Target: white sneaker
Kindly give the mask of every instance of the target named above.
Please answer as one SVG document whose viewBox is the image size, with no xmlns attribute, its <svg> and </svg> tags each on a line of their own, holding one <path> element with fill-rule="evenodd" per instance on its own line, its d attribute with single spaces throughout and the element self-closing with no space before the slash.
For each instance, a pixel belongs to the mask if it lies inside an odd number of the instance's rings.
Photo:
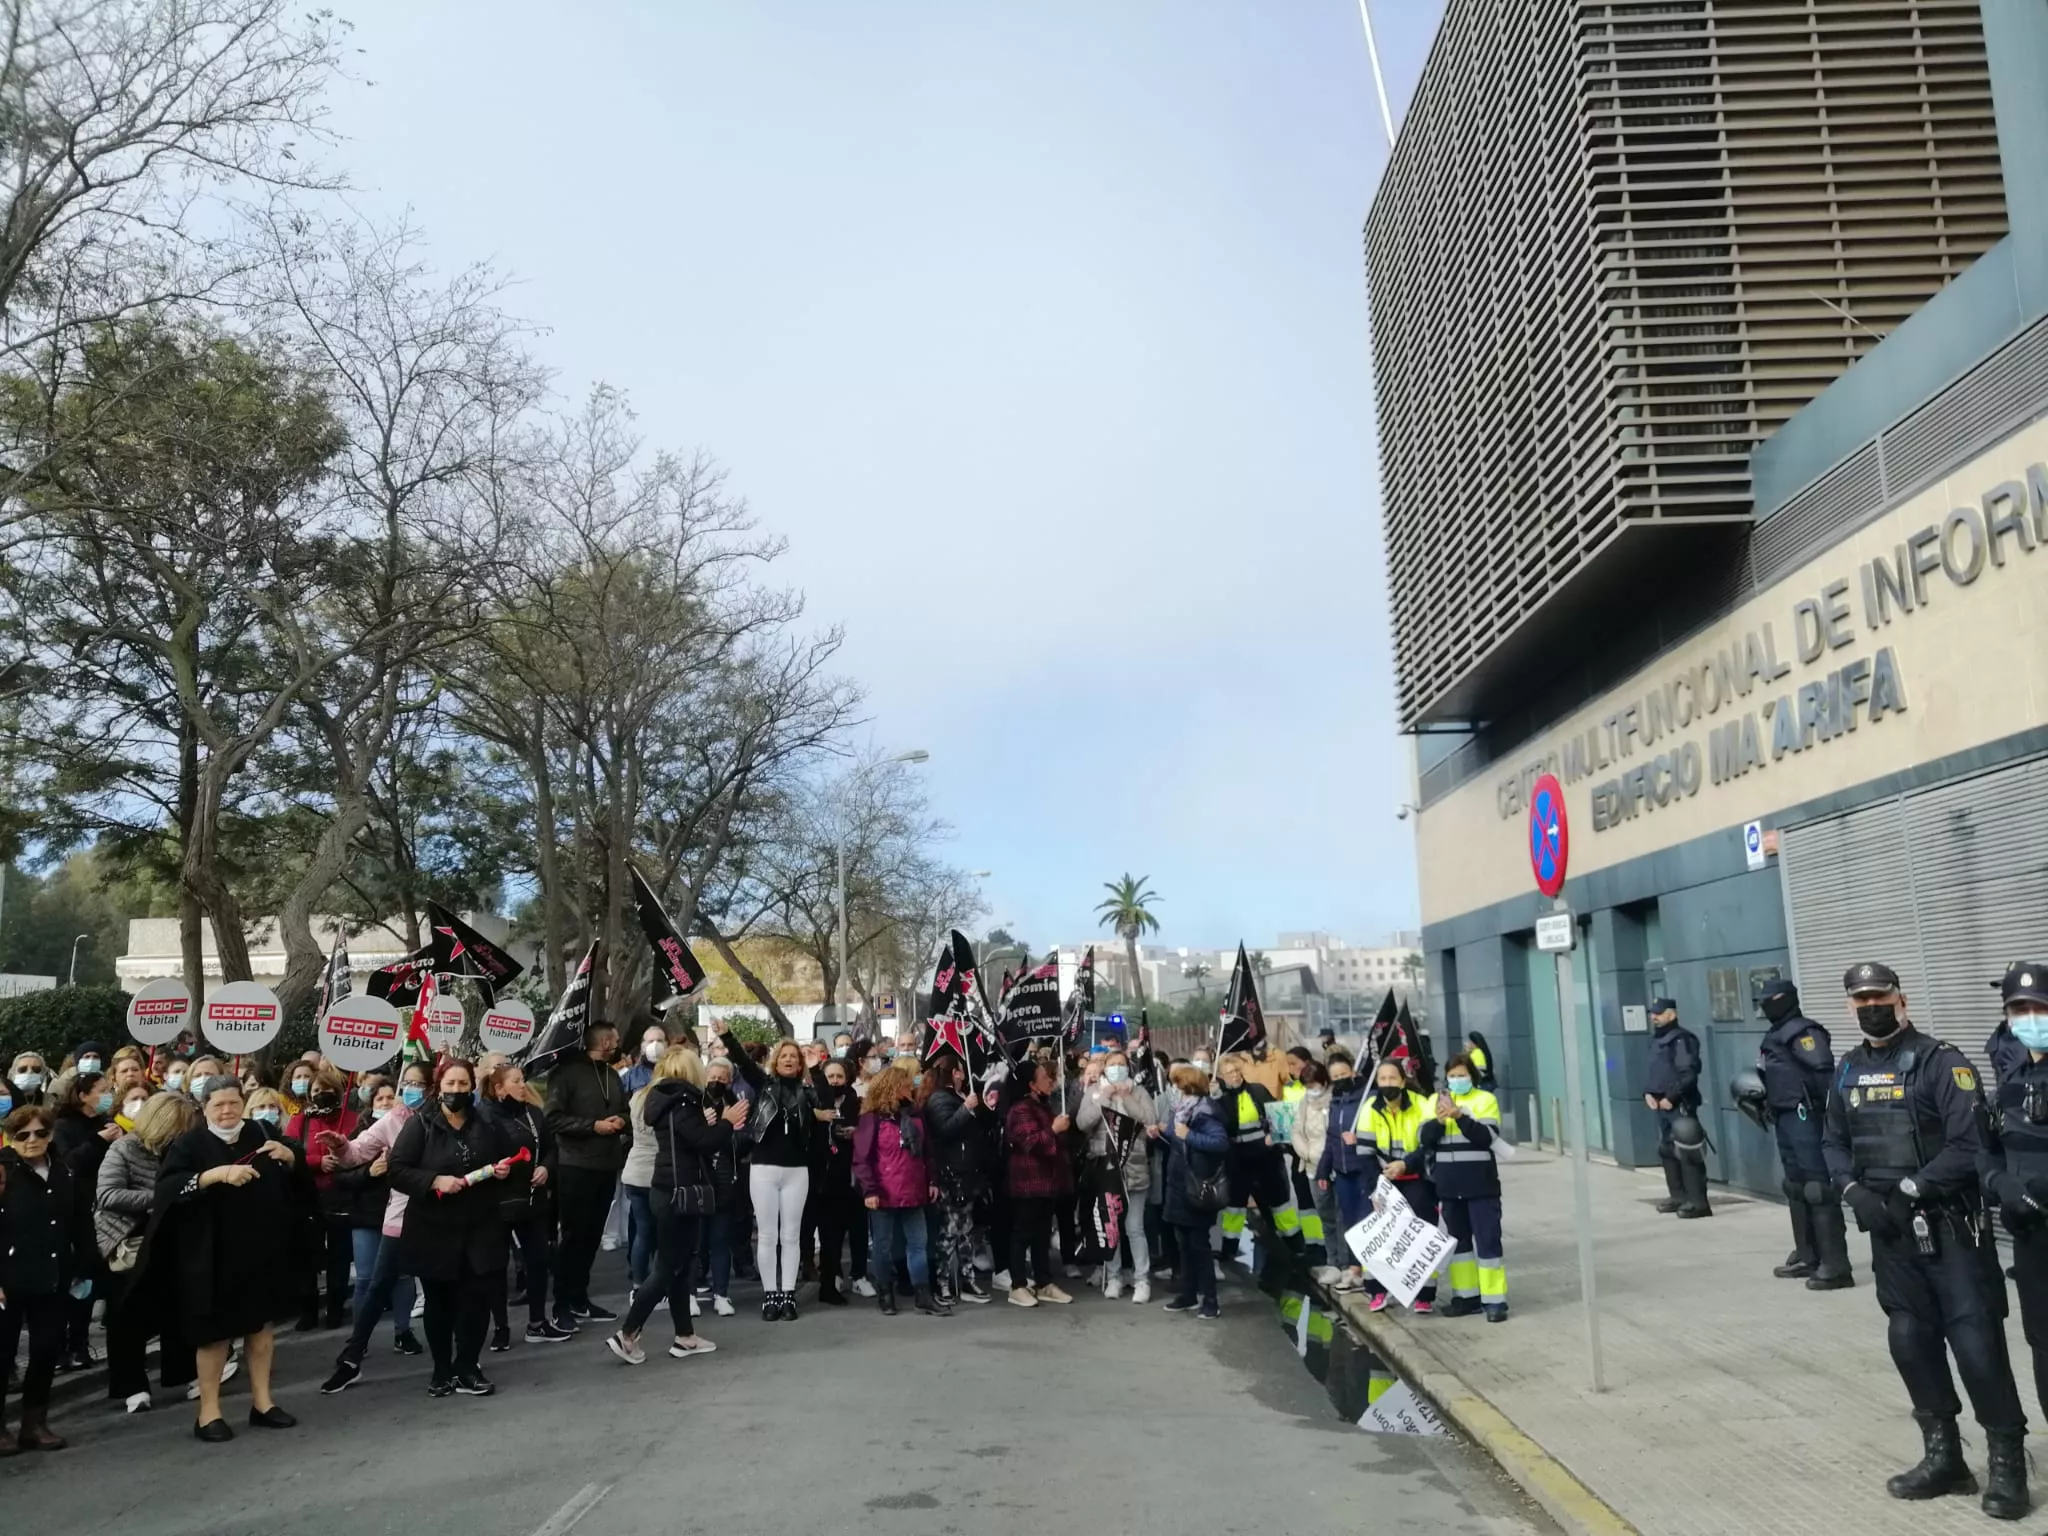
<svg viewBox="0 0 2048 1536">
<path fill-rule="evenodd" d="M 1089 1288 L 1101 1289 L 1104 1283 L 1105 1267 L 1098 1266 L 1088 1271 L 1085 1282 Z"/>
<path fill-rule="evenodd" d="M 630 1340 L 621 1332 L 616 1332 L 605 1340 L 608 1349 L 614 1356 L 623 1362 L 635 1366 L 645 1364 L 646 1356 L 636 1340 Z"/>
<path fill-rule="evenodd" d="M 1312 1276 L 1318 1283 L 1328 1286 L 1336 1283 L 1343 1272 L 1335 1266 L 1324 1265 L 1315 1267 L 1311 1272 Z"/>
<path fill-rule="evenodd" d="M 153 1396 L 147 1390 L 128 1395 L 125 1401 L 125 1411 L 130 1414 L 153 1409 Z M 192 1396 L 196 1398 L 196 1384 Z"/>
<path fill-rule="evenodd" d="M 1121 1277 L 1113 1275 L 1103 1283 L 1102 1290 L 1105 1299 L 1114 1300 L 1121 1298 L 1123 1287 Z"/>
<path fill-rule="evenodd" d="M 1007 1270 L 1000 1270 L 993 1273 L 991 1280 L 992 1287 L 997 1290 L 1008 1291 L 1012 1289 L 1012 1280 L 1010 1274 Z"/>
<path fill-rule="evenodd" d="M 692 1295 L 689 1305 L 689 1314 L 693 1317 L 701 1316 L 701 1307 L 696 1297 Z"/>
<path fill-rule="evenodd" d="M 876 1294 L 875 1289 L 870 1281 L 864 1276 L 855 1281 L 852 1288 L 854 1294 L 864 1298 L 873 1298 Z"/>
<path fill-rule="evenodd" d="M 424 1289 L 421 1288 L 415 1302 L 411 1315 L 415 1318 L 422 1318 L 427 1308 L 427 1304 Z"/>
<path fill-rule="evenodd" d="M 723 1317 L 729 1317 L 735 1315 L 735 1306 L 728 1297 L 721 1295 L 714 1298 L 713 1305 L 716 1314 Z"/>
<path fill-rule="evenodd" d="M 1132 1287 L 1131 1299 L 1135 1304 L 1144 1305 L 1149 1303 L 1151 1299 L 1151 1287 L 1148 1279 L 1138 1279 Z"/>
</svg>

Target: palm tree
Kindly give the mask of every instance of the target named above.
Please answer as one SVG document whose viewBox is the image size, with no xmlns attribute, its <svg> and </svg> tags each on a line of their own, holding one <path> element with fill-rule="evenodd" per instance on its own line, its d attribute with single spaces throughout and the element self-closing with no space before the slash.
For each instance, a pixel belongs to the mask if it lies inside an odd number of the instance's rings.
<svg viewBox="0 0 2048 1536">
<path fill-rule="evenodd" d="M 1205 981 L 1213 973 L 1211 966 L 1199 961 L 1192 961 L 1183 966 L 1183 977 L 1194 982 L 1198 999 L 1205 997 Z"/>
<path fill-rule="evenodd" d="M 1160 898 L 1146 888 L 1147 877 L 1134 878 L 1126 874 L 1118 881 L 1104 884 L 1110 896 L 1096 907 L 1103 926 L 1113 929 L 1125 942 L 1131 982 L 1136 1004 L 1143 1005 L 1144 999 L 1136 940 L 1145 933 L 1159 929 L 1158 921 L 1146 903 L 1157 903 Z"/>
<path fill-rule="evenodd" d="M 1258 975 L 1263 976 L 1270 972 L 1272 965 L 1270 958 L 1262 951 L 1251 953 L 1249 960 L 1251 967 Z"/>
<path fill-rule="evenodd" d="M 1399 963 L 1400 969 L 1411 990 L 1419 988 L 1425 971 L 1425 965 L 1422 955 L 1413 950 L 1403 955 Z"/>
</svg>

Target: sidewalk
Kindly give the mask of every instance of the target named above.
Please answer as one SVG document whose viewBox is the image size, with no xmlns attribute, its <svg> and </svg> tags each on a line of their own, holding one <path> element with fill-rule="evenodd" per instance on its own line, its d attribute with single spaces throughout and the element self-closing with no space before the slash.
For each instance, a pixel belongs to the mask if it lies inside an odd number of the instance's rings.
<svg viewBox="0 0 2048 1536">
<path fill-rule="evenodd" d="M 1920 1439 L 1886 1347 L 1885 1326 L 1868 1273 L 1868 1241 L 1850 1228 L 1857 1287 L 1823 1294 L 1770 1274 L 1790 1249 L 1789 1223 L 1780 1205 L 1716 1192 L 1714 1219 L 1687 1223 L 1654 1212 L 1663 1178 L 1597 1164 L 1590 1169 L 1600 1327 L 1607 1391 L 1593 1393 L 1579 1297 L 1570 1164 L 1555 1155 L 1525 1150 L 1503 1167 L 1510 1322 L 1368 1313 L 1358 1297 L 1343 1298 L 1354 1326 L 1571 1530 L 1614 1532 L 1631 1525 L 1646 1536 L 1746 1536 L 1760 1530 L 1833 1536 L 1848 1527 L 1873 1536 L 1986 1531 L 1975 1496 L 1905 1504 L 1884 1494 L 1884 1478 L 1919 1460 Z M 2023 1402 L 2036 1432 L 2045 1428 L 2014 1303 L 2008 1329 Z M 1986 1448 L 1964 1399 L 1965 1453 L 1981 1481 Z M 2048 1507 L 2048 1458 L 2033 1483 L 2037 1512 Z"/>
</svg>

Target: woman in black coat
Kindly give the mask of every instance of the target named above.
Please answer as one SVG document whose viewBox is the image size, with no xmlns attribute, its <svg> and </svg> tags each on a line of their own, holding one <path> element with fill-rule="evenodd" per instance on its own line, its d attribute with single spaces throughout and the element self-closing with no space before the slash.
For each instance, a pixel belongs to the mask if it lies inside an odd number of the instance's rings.
<svg viewBox="0 0 2048 1536">
<path fill-rule="evenodd" d="M 636 1290 L 621 1328 L 605 1342 L 614 1356 L 632 1365 L 644 1364 L 646 1357 L 639 1344 L 641 1330 L 663 1297 L 667 1297 L 675 1337 L 668 1354 L 679 1359 L 714 1352 L 715 1344 L 696 1335 L 691 1319 L 690 1291 L 696 1251 L 704 1221 L 714 1207 L 713 1161 L 730 1146 L 736 1129 L 747 1122 L 748 1105 L 735 1102 L 722 1115 L 706 1103 L 703 1091 L 707 1070 L 697 1053 L 686 1046 L 674 1046 L 663 1056 L 646 1091 L 642 1113 L 657 1148 L 649 1199 L 655 1226 L 656 1258 L 652 1275 Z"/>
<path fill-rule="evenodd" d="M 433 1095 L 405 1125 L 391 1151 L 389 1177 L 393 1188 L 409 1196 L 400 1237 L 399 1267 L 418 1278 L 426 1297 L 425 1332 L 434 1367 L 428 1395 L 489 1395 L 496 1390 L 478 1363 L 489 1321 L 489 1277 L 504 1271 L 509 1251 L 506 1226 L 501 1216 L 502 1181 L 511 1173 L 510 1148 L 477 1108 L 472 1067 L 465 1061 L 446 1061 L 438 1069 Z"/>
<path fill-rule="evenodd" d="M 114 1086 L 111 1077 L 82 1070 L 59 1076 L 63 1092 L 55 1099 L 57 1119 L 52 1136 L 52 1153 L 68 1167 L 77 1195 L 91 1212 L 100 1167 L 111 1144 L 123 1134 L 114 1121 Z M 85 1277 L 91 1281 L 91 1293 L 68 1302 L 65 1353 L 59 1365 L 60 1372 L 88 1370 L 100 1363 L 90 1351 L 90 1324 L 95 1298 L 107 1292 L 107 1276 L 95 1250 L 87 1264 Z"/>
<path fill-rule="evenodd" d="M 53 1378 L 64 1346 L 67 1307 L 73 1286 L 91 1276 L 95 1253 L 89 1209 L 77 1191 L 71 1170 L 50 1150 L 57 1117 L 46 1108 L 30 1105 L 11 1111 L 3 1123 L 8 1146 L 0 1150 L 0 1400 L 4 1395 L 24 1327 L 29 1334 L 29 1360 L 23 1382 L 21 1423 L 17 1439 L 9 1443 L 0 1428 L 0 1457 L 20 1451 L 61 1449 L 66 1443 L 47 1429 L 47 1411 Z"/>
<path fill-rule="evenodd" d="M 983 1128 L 989 1119 L 960 1059 L 946 1052 L 926 1064 L 919 1107 L 934 1144 L 938 1180 L 940 1224 L 932 1267 L 935 1286 L 944 1300 L 987 1304 L 992 1298 L 989 1288 L 981 1281 L 973 1263 L 977 1237 L 976 1211 L 988 1187 L 990 1167 Z"/>
<path fill-rule="evenodd" d="M 487 1073 L 480 1107 L 509 1156 L 525 1149 L 526 1160 L 514 1163 L 501 1188 L 500 1211 L 509 1237 L 517 1243 L 526 1280 L 526 1303 L 529 1319 L 523 1334 L 527 1343 L 559 1342 L 574 1337 L 573 1331 L 553 1324 L 546 1312 L 547 1280 L 552 1264 L 552 1180 L 557 1148 L 542 1109 L 529 1099 L 523 1071 L 517 1064 L 504 1064 Z M 494 1330 L 490 1348 L 501 1353 L 511 1347 L 506 1270 L 501 1264 L 488 1281 Z"/>
<path fill-rule="evenodd" d="M 220 1387 L 232 1339 L 243 1338 L 251 1391 L 250 1425 L 270 1429 L 291 1428 L 297 1420 L 276 1405 L 271 1397 L 272 1321 L 292 1301 L 292 1232 L 311 1194 L 300 1149 L 244 1114 L 243 1089 L 232 1077 L 217 1076 L 201 1080 L 195 1093 L 205 1122 L 171 1141 L 160 1164 L 153 1231 L 143 1263 L 161 1262 L 167 1246 L 186 1328 L 197 1349 L 199 1407 L 194 1436 L 209 1443 L 231 1440 L 234 1433 L 220 1413 Z"/>
</svg>

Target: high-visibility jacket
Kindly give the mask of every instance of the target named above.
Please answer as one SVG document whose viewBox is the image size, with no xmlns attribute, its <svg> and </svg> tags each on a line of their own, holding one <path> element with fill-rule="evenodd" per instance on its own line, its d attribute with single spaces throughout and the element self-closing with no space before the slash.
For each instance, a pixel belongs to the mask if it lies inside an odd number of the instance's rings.
<svg viewBox="0 0 2048 1536">
<path fill-rule="evenodd" d="M 1452 1118 L 1431 1119 L 1420 1134 L 1433 1180 L 1441 1199 L 1495 1198 L 1501 1193 L 1494 1141 L 1500 1126 L 1500 1111 L 1496 1096 L 1486 1090 L 1478 1089 L 1454 1100 L 1456 1112 Z"/>
<path fill-rule="evenodd" d="M 1375 1096 L 1369 1096 L 1362 1104 L 1354 1129 L 1361 1148 L 1382 1171 L 1387 1163 L 1401 1161 L 1406 1166 L 1400 1180 L 1420 1178 L 1424 1172 L 1422 1157 L 1422 1132 L 1429 1119 L 1428 1106 L 1421 1097 L 1411 1091 L 1406 1093 L 1403 1101 L 1393 1106 L 1382 1106 Z"/>
<path fill-rule="evenodd" d="M 1236 1090 L 1224 1089 L 1224 1117 L 1233 1146 L 1265 1147 L 1268 1132 L 1264 1109 L 1272 1100 L 1272 1095 L 1261 1085 L 1247 1082 Z"/>
</svg>

